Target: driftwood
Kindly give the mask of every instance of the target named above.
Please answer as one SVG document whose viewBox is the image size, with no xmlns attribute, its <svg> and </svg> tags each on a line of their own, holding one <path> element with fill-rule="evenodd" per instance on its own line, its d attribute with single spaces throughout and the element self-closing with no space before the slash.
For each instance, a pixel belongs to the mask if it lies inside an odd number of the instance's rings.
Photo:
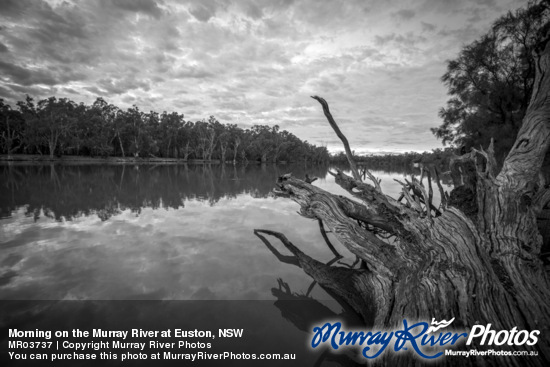
<svg viewBox="0 0 550 367">
<path fill-rule="evenodd" d="M 470 329 L 473 325 L 491 323 L 494 330 L 540 330 L 539 342 L 533 346 L 505 346 L 511 350 L 537 350 L 539 358 L 503 358 L 492 360 L 481 357 L 462 360 L 465 365 L 544 365 L 544 360 L 550 360 L 550 292 L 549 281 L 540 258 L 542 238 L 537 228 L 537 217 L 550 202 L 550 189 L 539 182 L 539 172 L 550 143 L 550 45 L 544 42 L 536 59 L 537 70 L 531 101 L 515 143 L 499 171 L 496 165 L 492 145 L 486 150 L 474 150 L 457 158 L 456 164 L 471 165 L 475 178 L 468 181 L 475 196 L 476 213 L 465 213 L 442 196 L 443 203 L 437 208 L 433 206 L 433 190 L 414 179 L 403 184 L 402 202 L 383 194 L 378 179 L 371 177 L 372 185 L 361 181 L 348 142 L 338 128 L 324 99 L 317 97 L 330 124 L 344 143 L 353 178 L 340 171 L 332 173 L 337 183 L 357 198 L 360 202 L 335 195 L 289 175 L 279 178 L 276 192 L 297 202 L 301 207 L 300 214 L 321 221 L 342 245 L 364 263 L 363 268 L 343 267 L 338 263 L 324 264 L 310 257 L 280 234 L 268 231 L 255 231 L 279 238 L 292 256 L 281 260 L 299 266 L 320 285 L 352 308 L 363 320 L 366 325 L 378 330 L 400 326 L 404 318 L 423 320 L 456 318 L 453 327 Z M 417 363 L 409 357 L 389 354 L 384 358 L 393 358 L 392 365 L 409 365 Z M 441 363 L 451 363 L 445 358 Z"/>
</svg>

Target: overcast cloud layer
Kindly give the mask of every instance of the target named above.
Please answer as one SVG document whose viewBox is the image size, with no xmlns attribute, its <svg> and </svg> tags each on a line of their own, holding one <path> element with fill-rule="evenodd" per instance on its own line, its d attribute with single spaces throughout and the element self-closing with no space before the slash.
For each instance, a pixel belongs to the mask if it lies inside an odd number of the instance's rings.
<svg viewBox="0 0 550 367">
<path fill-rule="evenodd" d="M 144 111 L 175 111 L 185 114 L 185 119 L 195 121 L 215 115 L 221 123 L 235 123 L 245 128 L 253 124 L 276 124 L 310 143 L 327 145 L 330 150 L 340 150 L 340 144 L 326 122 L 319 104 L 308 96 L 320 95 L 329 102 L 333 114 L 357 152 L 375 151 L 398 152 L 414 150 L 421 151 L 441 146 L 428 129 L 441 124 L 437 114 L 448 98 L 439 77 L 445 72 L 446 60 L 456 57 L 462 45 L 470 43 L 486 31 L 497 17 L 526 3 L 518 0 L 461 0 L 375 1 L 269 0 L 219 1 L 110 0 L 86 1 L 0 0 L 0 97 L 13 104 L 28 94 L 36 98 L 67 97 L 77 102 L 91 103 L 99 96 L 120 107 L 126 108 L 134 104 Z"/>
</svg>

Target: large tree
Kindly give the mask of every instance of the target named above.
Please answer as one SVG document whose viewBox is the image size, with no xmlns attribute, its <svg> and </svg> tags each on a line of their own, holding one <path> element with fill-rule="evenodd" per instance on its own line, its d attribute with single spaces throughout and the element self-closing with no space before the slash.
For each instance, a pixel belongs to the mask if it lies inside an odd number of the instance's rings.
<svg viewBox="0 0 550 367">
<path fill-rule="evenodd" d="M 280 260 L 299 266 L 330 293 L 361 316 L 365 324 L 376 330 L 403 327 L 403 318 L 419 320 L 448 320 L 455 318 L 454 327 L 469 329 L 476 324 L 492 324 L 493 330 L 541 330 L 537 345 L 529 347 L 540 352 L 539 358 L 501 358 L 492 360 L 485 357 L 471 357 L 463 360 L 464 365 L 544 365 L 550 358 L 550 283 L 540 258 L 542 239 L 537 227 L 536 217 L 550 202 L 550 187 L 538 179 L 543 160 L 550 144 L 550 32 L 534 48 L 535 77 L 530 100 L 517 137 L 501 168 L 496 163 L 492 144 L 485 150 L 474 150 L 460 157 L 461 161 L 471 163 L 474 167 L 477 213 L 471 216 L 443 201 L 439 209 L 433 206 L 431 184 L 426 187 L 414 179 L 403 187 L 402 202 L 384 194 L 377 179 L 367 172 L 372 184 L 362 182 L 359 174 L 352 163 L 353 178 L 340 171 L 334 174 L 337 183 L 356 197 L 359 201 L 332 194 L 287 174 L 279 179 L 276 193 L 300 203 L 302 215 L 322 221 L 345 248 L 358 257 L 363 265 L 357 269 L 321 263 L 312 258 L 279 233 L 266 230 L 254 230 L 256 234 L 270 247 L 266 235 L 273 235 L 281 240 L 292 256 L 277 255 Z M 394 358 L 390 365 L 412 365 L 419 362 L 408 355 L 385 353 L 384 358 Z M 322 106 L 326 117 L 344 141 L 324 99 L 314 97 Z M 501 347 L 516 350 L 525 350 L 526 346 L 507 346 Z M 469 347 L 481 349 L 478 341 Z M 450 359 L 443 359 L 441 364 L 452 363 Z M 354 157 L 348 154 L 351 164 Z"/>
<path fill-rule="evenodd" d="M 97 98 L 91 107 L 87 111 L 87 118 L 85 119 L 89 124 L 88 131 L 88 138 L 86 141 L 92 154 L 103 156 L 111 155 L 114 150 L 113 146 L 115 122 L 118 108 L 113 105 L 108 103 L 101 98 Z"/>
<path fill-rule="evenodd" d="M 495 142 L 495 154 L 500 164 L 514 142 L 526 112 L 533 88 L 536 67 L 532 57 L 532 53 L 540 37 L 549 26 L 550 8 L 548 0 L 530 1 L 526 7 L 502 16 L 493 25 L 489 33 L 463 48 L 458 57 L 448 62 L 447 71 L 442 78 L 451 96 L 446 107 L 441 109 L 440 113 L 443 123 L 431 131 L 445 143 L 450 143 L 456 146 L 463 146 L 468 150 L 473 147 L 487 146 L 492 138 Z"/>
<path fill-rule="evenodd" d="M 33 145 L 41 154 L 41 148 L 45 146 L 48 148 L 50 159 L 53 159 L 55 153 L 59 146 L 65 144 L 65 140 L 70 136 L 74 129 L 77 121 L 75 112 L 78 106 L 72 101 L 65 98 L 58 99 L 55 97 L 41 100 L 35 105 L 32 99 L 28 95 L 25 102 L 18 102 L 18 106 L 25 120 L 26 124 L 25 130 L 26 132 L 25 136 L 28 145 Z"/>
<path fill-rule="evenodd" d="M 167 113 L 165 110 L 160 116 L 159 137 L 159 144 L 163 148 L 161 152 L 163 156 L 168 157 L 172 156 L 178 158 L 178 131 L 182 130 L 185 123 L 183 114 L 178 114 L 177 112 Z"/>
<path fill-rule="evenodd" d="M 8 159 L 11 159 L 11 154 L 22 146 L 23 142 L 24 128 L 24 121 L 20 112 L 16 110 L 13 110 L 9 104 L 5 104 L 3 99 L 0 99 L 0 147 L 2 151 L 7 153 Z"/>
</svg>

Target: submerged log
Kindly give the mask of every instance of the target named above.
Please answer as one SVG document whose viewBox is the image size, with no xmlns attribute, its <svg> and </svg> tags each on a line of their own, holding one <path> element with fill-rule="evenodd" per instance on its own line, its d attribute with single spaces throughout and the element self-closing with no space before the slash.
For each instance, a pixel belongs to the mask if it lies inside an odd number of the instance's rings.
<svg viewBox="0 0 550 367">
<path fill-rule="evenodd" d="M 319 284 L 350 306 L 372 329 L 381 330 L 401 326 L 403 318 L 422 320 L 455 318 L 454 327 L 468 329 L 477 324 L 492 324 L 493 330 L 540 330 L 538 342 L 535 346 L 504 346 L 510 350 L 536 350 L 540 358 L 486 360 L 482 357 L 464 359 L 464 365 L 534 366 L 543 365 L 550 359 L 550 284 L 541 259 L 542 236 L 537 226 L 537 216 L 549 208 L 550 188 L 539 182 L 539 173 L 550 144 L 550 46 L 547 42 L 536 60 L 537 70 L 531 101 L 516 141 L 501 169 L 497 170 L 492 145 L 486 150 L 474 150 L 457 158 L 456 164 L 473 169 L 475 179 L 466 181 L 466 187 L 475 198 L 468 208 L 453 205 L 453 199 L 436 211 L 432 204 L 432 191 L 416 180 L 403 185 L 402 202 L 383 194 L 375 178 L 372 185 L 361 181 L 347 144 L 346 148 L 354 178 L 340 171 L 333 173 L 337 183 L 361 201 L 352 200 L 330 193 L 287 174 L 279 179 L 276 192 L 299 203 L 303 216 L 320 220 L 341 244 L 365 264 L 359 269 L 340 267 L 338 263 L 324 264 L 308 256 L 278 232 L 259 230 L 255 232 L 278 237 L 293 256 L 281 260 L 299 266 Z M 386 354 L 383 358 L 392 358 L 391 365 L 414 365 L 419 361 L 396 354 Z M 320 102 L 331 126 L 336 126 L 325 99 L 313 97 Z M 343 135 L 336 127 L 335 131 L 341 139 Z M 451 363 L 443 359 L 442 364 Z"/>
</svg>

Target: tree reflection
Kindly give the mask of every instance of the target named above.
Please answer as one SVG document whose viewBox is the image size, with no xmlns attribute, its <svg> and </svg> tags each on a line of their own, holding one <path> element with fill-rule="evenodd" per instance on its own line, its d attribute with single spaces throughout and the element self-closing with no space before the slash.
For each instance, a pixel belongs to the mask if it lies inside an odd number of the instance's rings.
<svg viewBox="0 0 550 367">
<path fill-rule="evenodd" d="M 329 288 L 313 280 L 305 295 L 292 292 L 288 283 L 279 278 L 277 279 L 278 287 L 271 289 L 272 295 L 278 299 L 274 304 L 281 312 L 281 316 L 300 330 L 308 333 L 312 332 L 314 326 L 321 326 L 327 321 L 337 319 L 348 328 L 364 328 L 368 326 L 350 306 L 345 300 L 340 297 Z M 302 255 L 286 237 L 279 233 L 267 230 L 254 230 L 254 234 L 258 237 L 280 262 L 296 266 L 301 268 L 299 259 Z M 316 361 L 315 366 L 320 366 L 325 362 L 333 362 L 344 367 L 362 365 L 356 362 L 357 351 L 348 349 L 345 353 L 335 353 L 329 349 L 325 349 Z M 338 313 L 309 295 L 317 284 L 321 287 L 338 303 L 342 310 Z M 272 245 L 265 235 L 273 236 L 280 240 L 287 249 L 296 249 L 292 255 L 283 255 Z M 334 258 L 324 265 L 330 266 L 342 259 L 341 255 L 337 254 Z M 332 244 L 325 238 L 328 247 L 332 249 Z M 320 230 L 325 231 L 321 224 Z M 353 268 L 356 264 L 348 267 Z"/>
<path fill-rule="evenodd" d="M 221 199 L 231 199 L 243 194 L 258 198 L 268 197 L 272 187 L 272 183 L 281 173 L 278 167 L 274 165 L 235 167 L 226 167 L 222 165 L 52 165 L 0 165 L 0 218 L 10 217 L 12 212 L 22 207 L 26 207 L 26 214 L 37 219 L 44 216 L 60 220 L 95 214 L 105 220 L 128 209 L 137 214 L 144 208 L 182 208 L 186 201 L 203 201 L 214 207 Z M 307 174 L 324 177 L 328 167 L 313 167 L 285 166 L 285 170 L 290 170 L 302 176 Z"/>
<path fill-rule="evenodd" d="M 337 313 L 319 301 L 307 295 L 301 295 L 291 291 L 290 286 L 279 277 L 277 288 L 272 288 L 272 294 L 278 299 L 274 304 L 281 312 L 281 316 L 292 324 L 298 329 L 307 333 L 311 333 L 313 325 L 321 325 L 325 321 L 337 319 L 347 326 L 354 326 L 358 328 L 365 328 L 360 319 L 346 304 L 341 304 L 343 307 L 343 312 Z M 356 362 L 357 356 L 357 351 L 349 350 L 343 353 L 335 353 L 329 349 L 325 349 L 319 356 L 314 366 L 322 366 L 324 362 L 332 362 L 344 367 L 358 366 L 363 365 Z M 313 282 L 310 287 L 310 290 L 317 283 Z"/>
</svg>

